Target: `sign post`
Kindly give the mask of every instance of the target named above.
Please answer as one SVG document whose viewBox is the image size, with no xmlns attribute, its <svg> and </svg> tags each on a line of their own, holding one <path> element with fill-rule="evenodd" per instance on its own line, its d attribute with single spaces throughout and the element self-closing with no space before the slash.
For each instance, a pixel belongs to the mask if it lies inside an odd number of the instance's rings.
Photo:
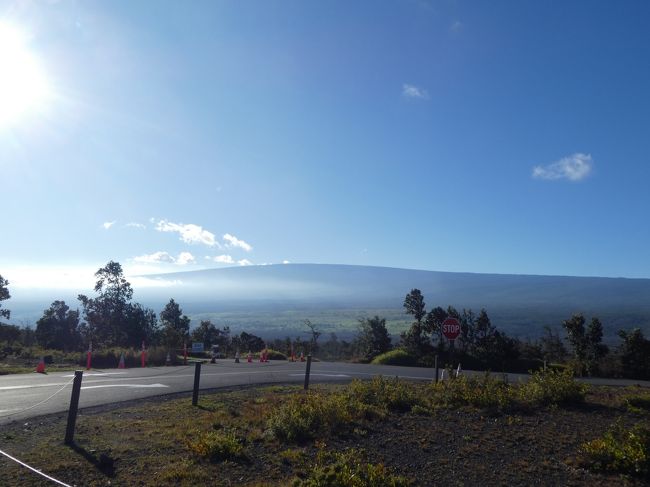
<svg viewBox="0 0 650 487">
<path fill-rule="evenodd" d="M 449 339 L 450 343 L 450 357 L 453 367 L 453 363 L 454 349 L 455 339 L 459 336 L 460 332 L 460 324 L 457 319 L 452 317 L 448 317 L 443 321 L 442 326 L 442 331 L 445 337 Z"/>
</svg>

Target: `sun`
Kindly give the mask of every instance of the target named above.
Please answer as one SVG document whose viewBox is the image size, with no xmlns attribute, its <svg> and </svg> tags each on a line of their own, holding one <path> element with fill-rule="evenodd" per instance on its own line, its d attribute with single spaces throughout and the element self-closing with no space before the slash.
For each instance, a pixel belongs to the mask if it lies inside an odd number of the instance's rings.
<svg viewBox="0 0 650 487">
<path fill-rule="evenodd" d="M 37 56 L 29 49 L 29 39 L 25 32 L 13 25 L 0 21 L 0 130 L 24 119 L 27 115 L 35 113 L 42 109 L 50 94 L 48 81 L 45 73 Z"/>
</svg>

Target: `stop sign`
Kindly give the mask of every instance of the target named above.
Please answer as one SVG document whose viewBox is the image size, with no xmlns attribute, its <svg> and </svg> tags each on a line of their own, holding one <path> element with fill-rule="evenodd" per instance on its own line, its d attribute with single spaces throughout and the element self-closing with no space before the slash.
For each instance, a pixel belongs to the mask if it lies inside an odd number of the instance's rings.
<svg viewBox="0 0 650 487">
<path fill-rule="evenodd" d="M 457 338 L 460 333 L 460 325 L 457 319 L 453 318 L 454 317 L 449 317 L 444 320 L 442 324 L 442 329 L 443 333 L 449 340 L 453 340 Z"/>
</svg>

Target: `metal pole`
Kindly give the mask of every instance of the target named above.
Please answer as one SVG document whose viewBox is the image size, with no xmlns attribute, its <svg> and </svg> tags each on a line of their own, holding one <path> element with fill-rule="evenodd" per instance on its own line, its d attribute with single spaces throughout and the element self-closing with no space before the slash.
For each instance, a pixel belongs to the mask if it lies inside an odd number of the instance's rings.
<svg viewBox="0 0 650 487">
<path fill-rule="evenodd" d="M 195 367 L 194 383 L 192 403 L 193 406 L 197 406 L 198 402 L 199 386 L 200 380 L 201 362 L 196 362 Z"/>
<path fill-rule="evenodd" d="M 435 383 L 438 383 L 439 379 L 439 367 L 438 360 L 438 356 L 436 353 L 434 362 L 435 364 Z"/>
<path fill-rule="evenodd" d="M 65 438 L 65 444 L 72 444 L 74 440 L 74 433 L 78 409 L 78 405 L 80 394 L 80 390 L 83 373 L 82 369 L 75 372 L 68 416 Z"/>
<path fill-rule="evenodd" d="M 309 385 L 310 373 L 311 363 L 312 357 L 310 352 L 307 356 L 307 362 L 305 374 L 304 386 L 304 390 L 308 390 Z"/>
</svg>

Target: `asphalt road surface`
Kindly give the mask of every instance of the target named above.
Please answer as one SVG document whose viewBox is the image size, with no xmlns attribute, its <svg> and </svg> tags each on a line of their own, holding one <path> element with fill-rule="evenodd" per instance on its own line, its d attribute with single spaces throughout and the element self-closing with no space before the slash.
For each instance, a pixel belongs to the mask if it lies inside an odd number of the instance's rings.
<svg viewBox="0 0 650 487">
<path fill-rule="evenodd" d="M 79 402 L 80 409 L 96 406 L 167 394 L 192 391 L 194 378 L 194 363 L 186 366 L 99 370 L 84 371 Z M 68 411 L 74 372 L 48 374 L 21 374 L 0 376 L 0 425 L 48 414 Z M 306 366 L 305 362 L 272 361 L 265 363 L 243 361 L 237 365 L 233 360 L 218 360 L 216 364 L 202 364 L 200 384 L 201 391 L 231 386 L 278 383 L 303 383 Z M 349 381 L 355 378 L 370 378 L 378 375 L 428 381 L 433 380 L 435 373 L 432 368 L 423 368 L 323 362 L 313 362 L 311 366 L 310 384 L 337 381 Z M 588 382 L 599 384 L 620 385 L 638 384 L 650 388 L 650 382 L 594 379 Z M 526 380 L 526 375 L 508 374 L 508 381 Z M 481 374 L 481 372 L 462 371 L 466 374 Z"/>
</svg>

